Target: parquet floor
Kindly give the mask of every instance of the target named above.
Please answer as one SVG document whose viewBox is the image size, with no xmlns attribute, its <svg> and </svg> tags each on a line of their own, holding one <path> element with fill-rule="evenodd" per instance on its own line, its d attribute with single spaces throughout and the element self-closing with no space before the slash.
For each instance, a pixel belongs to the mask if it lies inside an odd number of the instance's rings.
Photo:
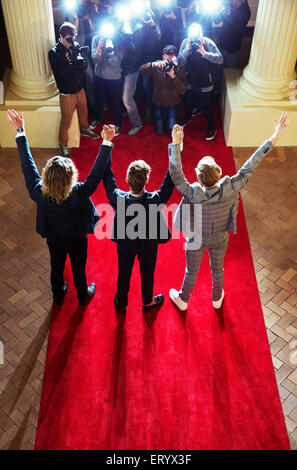
<svg viewBox="0 0 297 470">
<path fill-rule="evenodd" d="M 46 351 L 51 305 L 51 293 L 49 281 L 49 256 L 45 241 L 35 233 L 35 207 L 26 193 L 16 149 L 0 149 L 0 339 L 4 345 L 4 364 L 0 366 L 0 449 L 32 449 L 34 444 Z M 242 194 L 248 226 L 254 261 L 272 355 L 292 449 L 297 449 L 297 253 L 297 218 L 296 214 L 297 200 L 296 172 L 297 168 L 297 149 L 279 149 L 267 158 Z M 42 149 L 33 152 L 40 170 L 55 151 Z M 237 167 L 250 155 L 252 149 L 234 149 Z"/>
</svg>

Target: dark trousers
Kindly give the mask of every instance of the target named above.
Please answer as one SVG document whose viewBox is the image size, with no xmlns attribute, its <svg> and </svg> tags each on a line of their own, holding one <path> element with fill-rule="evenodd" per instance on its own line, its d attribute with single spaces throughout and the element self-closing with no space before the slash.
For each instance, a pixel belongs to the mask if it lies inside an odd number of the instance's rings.
<svg viewBox="0 0 297 470">
<path fill-rule="evenodd" d="M 118 270 L 117 293 L 119 305 L 125 308 L 128 304 L 128 295 L 130 284 L 130 280 L 136 255 L 138 258 L 140 267 L 141 279 L 142 300 L 144 305 L 150 304 L 153 300 L 153 296 L 154 274 L 157 257 L 157 253 L 158 245 L 151 245 L 143 252 L 137 253 L 121 249 L 117 244 L 118 262 Z"/>
<path fill-rule="evenodd" d="M 178 123 L 180 119 L 180 104 L 175 105 L 166 107 L 155 105 L 154 110 L 154 122 L 155 132 L 159 135 L 164 134 L 166 127 L 167 119 L 168 121 L 168 126 L 171 131 L 176 123 Z"/>
<path fill-rule="evenodd" d="M 88 240 L 87 235 L 82 235 L 69 240 L 63 240 L 55 238 L 48 238 L 47 241 L 50 253 L 51 271 L 51 285 L 54 299 L 59 300 L 63 298 L 63 292 L 64 278 L 63 274 L 67 255 L 69 256 L 71 263 L 74 284 L 77 291 L 77 296 L 79 300 L 84 300 L 87 295 L 87 284 L 85 268 L 86 266 L 87 256 Z"/>
<path fill-rule="evenodd" d="M 113 104 L 114 109 L 115 113 L 115 125 L 121 128 L 123 110 L 122 95 L 122 79 L 116 80 L 106 80 L 94 75 L 94 84 L 96 113 L 95 114 L 94 119 L 99 121 L 101 118 L 103 106 L 106 103 L 108 95 L 109 95 Z"/>
<path fill-rule="evenodd" d="M 192 112 L 195 107 L 202 110 L 206 118 L 208 125 L 208 129 L 214 130 L 215 128 L 214 116 L 211 104 L 212 91 L 208 92 L 195 91 L 191 89 L 188 89 L 184 96 L 184 104 L 185 114 L 186 118 L 191 119 L 192 115 Z"/>
</svg>

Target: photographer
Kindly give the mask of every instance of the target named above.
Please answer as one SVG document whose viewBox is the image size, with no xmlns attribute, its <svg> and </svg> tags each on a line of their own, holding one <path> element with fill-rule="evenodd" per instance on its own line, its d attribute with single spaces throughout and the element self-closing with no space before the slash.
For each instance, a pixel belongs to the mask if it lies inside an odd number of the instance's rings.
<svg viewBox="0 0 297 470">
<path fill-rule="evenodd" d="M 207 34 L 211 34 L 211 22 L 209 17 L 202 15 L 195 2 L 191 0 L 177 0 L 177 6 L 173 10 L 173 14 L 176 18 L 175 23 L 175 39 L 174 43 L 179 47 L 182 41 L 187 34 L 188 27 L 193 23 L 198 23 L 202 25 L 203 29 Z"/>
<path fill-rule="evenodd" d="M 119 134 L 121 129 L 123 108 L 122 103 L 122 69 L 121 64 L 123 57 L 123 48 L 116 43 L 114 46 L 113 41 L 101 39 L 98 35 L 93 38 L 92 45 L 92 57 L 95 68 L 94 85 L 96 105 L 96 110 L 94 118 L 89 128 L 93 129 L 100 123 L 102 111 L 108 94 L 112 100 L 115 112 L 115 135 Z"/>
<path fill-rule="evenodd" d="M 215 23 L 223 22 L 219 35 L 217 44 L 222 52 L 224 59 L 224 66 L 232 68 L 240 68 L 240 52 L 242 44 L 242 38 L 246 27 L 251 17 L 251 11 L 249 6 L 247 0 L 230 0 L 228 8 L 223 8 L 221 12 L 214 19 Z"/>
<path fill-rule="evenodd" d="M 59 144 L 62 156 L 67 157 L 71 157 L 71 152 L 68 148 L 68 131 L 71 125 L 73 114 L 77 107 L 81 135 L 89 137 L 97 140 L 99 136 L 90 130 L 88 124 L 88 113 L 86 96 L 83 88 L 85 79 L 84 70 L 86 63 L 85 59 L 81 56 L 78 43 L 74 42 L 76 34 L 76 29 L 74 25 L 70 23 L 64 23 L 60 28 L 60 38 L 58 43 L 49 51 L 48 56 L 51 67 L 53 71 L 57 86 L 60 92 L 60 97 L 61 119 L 59 133 Z"/>
<path fill-rule="evenodd" d="M 184 97 L 185 118 L 181 124 L 185 126 L 191 119 L 194 106 L 202 110 L 207 120 L 208 128 L 206 140 L 213 140 L 217 132 L 215 126 L 213 111 L 211 105 L 212 92 L 214 88 L 211 71 L 212 64 L 223 64 L 223 56 L 215 44 L 211 39 L 204 37 L 201 26 L 197 24 L 192 24 L 189 30 L 189 37 L 182 42 L 178 58 L 180 65 L 186 65 L 186 76 L 188 85 L 188 89 Z"/>
<path fill-rule="evenodd" d="M 125 73 L 123 87 L 123 101 L 127 111 L 132 127 L 127 134 L 130 136 L 134 135 L 141 130 L 143 126 L 140 117 L 134 97 L 139 73 L 139 67 L 148 61 L 156 46 L 161 37 L 161 33 L 152 11 L 149 7 L 149 2 L 147 2 L 147 9 L 143 16 L 132 23 L 130 32 L 127 28 L 123 28 L 125 49 L 124 66 Z"/>
<path fill-rule="evenodd" d="M 175 46 L 171 45 L 167 45 L 163 50 L 162 61 L 157 61 L 145 64 L 141 66 L 140 71 L 142 74 L 153 75 L 153 91 L 154 113 L 154 122 L 155 130 L 158 135 L 162 135 L 165 131 L 166 127 L 166 122 L 168 119 L 168 126 L 171 131 L 180 118 L 180 106 L 182 95 L 187 91 L 187 86 L 184 67 L 179 69 L 177 61 L 177 50 Z"/>
</svg>

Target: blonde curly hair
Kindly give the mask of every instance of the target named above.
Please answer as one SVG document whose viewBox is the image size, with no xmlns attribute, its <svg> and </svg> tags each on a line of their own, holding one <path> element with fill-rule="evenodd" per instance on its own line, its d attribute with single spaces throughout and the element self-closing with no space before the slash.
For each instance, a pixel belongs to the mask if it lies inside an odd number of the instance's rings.
<svg viewBox="0 0 297 470">
<path fill-rule="evenodd" d="M 55 156 L 47 161 L 46 166 L 43 168 L 42 173 L 41 189 L 43 195 L 50 198 L 60 205 L 63 204 L 70 195 L 77 182 L 78 173 L 76 168 L 71 159 L 58 156 Z"/>
</svg>

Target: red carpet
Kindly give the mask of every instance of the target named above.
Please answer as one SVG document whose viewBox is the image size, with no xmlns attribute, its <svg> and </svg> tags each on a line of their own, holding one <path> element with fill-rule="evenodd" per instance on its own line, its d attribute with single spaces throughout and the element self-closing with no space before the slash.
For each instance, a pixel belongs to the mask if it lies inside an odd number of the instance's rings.
<svg viewBox="0 0 297 470">
<path fill-rule="evenodd" d="M 210 268 L 205 254 L 194 292 L 186 316 L 176 310 L 167 296 L 171 287 L 180 288 L 184 273 L 185 259 L 182 241 L 174 240 L 160 247 L 155 278 L 155 293 L 165 293 L 165 305 L 158 311 L 144 316 L 141 311 L 140 280 L 138 262 L 134 267 L 126 319 L 116 316 L 113 304 L 117 272 L 116 245 L 108 240 L 99 241 L 93 236 L 89 236 L 88 280 L 97 282 L 96 298 L 85 308 L 78 308 L 69 267 L 66 271 L 66 279 L 71 283 L 63 308 L 53 308 L 36 443 L 37 449 L 245 449 L 288 449 L 289 445 L 269 349 L 243 211 L 241 206 L 238 218 L 238 236 L 231 236 L 225 264 L 225 301 L 221 310 L 217 314 L 212 307 Z M 126 119 L 123 133 L 116 139 L 113 154 L 114 171 L 120 187 L 126 188 L 125 173 L 130 160 L 144 158 L 153 169 L 147 190 L 159 188 L 168 166 L 167 147 L 169 136 L 157 137 L 149 124 L 136 137 L 127 137 L 126 132 L 128 124 Z M 183 157 L 185 174 L 191 182 L 195 180 L 194 167 L 202 156 L 211 154 L 223 168 L 224 174 L 235 174 L 232 150 L 225 146 L 221 127 L 216 141 L 208 144 L 203 139 L 206 128 L 201 115 L 186 129 Z M 80 150 L 73 153 L 80 172 L 80 180 L 84 179 L 92 164 L 98 150 L 98 143 L 83 138 Z M 102 183 L 93 198 L 96 203 L 107 201 Z M 175 189 L 171 202 L 179 202 L 181 197 Z"/>
</svg>

